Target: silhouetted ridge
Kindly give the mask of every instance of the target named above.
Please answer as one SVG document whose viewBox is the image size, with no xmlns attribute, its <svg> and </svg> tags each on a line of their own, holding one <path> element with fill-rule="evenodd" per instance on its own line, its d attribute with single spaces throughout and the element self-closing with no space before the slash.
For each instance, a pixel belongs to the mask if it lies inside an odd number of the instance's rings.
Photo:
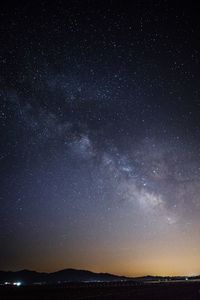
<svg viewBox="0 0 200 300">
<path fill-rule="evenodd" d="M 47 283 L 70 282 L 93 281 L 112 281 L 129 280 L 129 278 L 128 277 L 120 276 L 115 275 L 106 273 L 95 273 L 90 271 L 84 270 L 69 269 L 65 269 L 63 270 L 62 270 L 50 273 L 42 273 L 34 271 L 27 270 L 23 270 L 14 272 L 8 271 L 0 271 L 0 283 L 17 281 L 20 281 L 25 284 L 40 283 Z"/>
<path fill-rule="evenodd" d="M 60 270 L 55 272 L 49 273 L 39 272 L 27 270 L 22 270 L 14 272 L 10 271 L 0 271 L 0 284 L 7 282 L 12 282 L 19 281 L 23 284 L 34 284 L 32 283 L 51 284 L 69 282 L 91 282 L 100 281 L 104 282 L 109 281 L 109 282 L 116 281 L 128 281 L 128 280 L 141 282 L 146 281 L 152 281 L 175 280 L 185 280 L 186 276 L 178 276 L 174 277 L 166 276 L 151 276 L 151 275 L 140 277 L 135 278 L 115 275 L 107 273 L 97 273 L 86 270 L 69 269 Z M 200 279 L 200 276 L 193 276 L 186 279 Z"/>
</svg>

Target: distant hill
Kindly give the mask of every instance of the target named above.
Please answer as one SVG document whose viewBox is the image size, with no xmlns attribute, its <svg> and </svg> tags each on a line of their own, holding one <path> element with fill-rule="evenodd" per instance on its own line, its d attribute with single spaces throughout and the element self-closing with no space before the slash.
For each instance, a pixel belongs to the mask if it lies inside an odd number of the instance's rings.
<svg viewBox="0 0 200 300">
<path fill-rule="evenodd" d="M 139 277 L 135 278 L 131 277 L 120 276 L 107 273 L 96 273 L 89 271 L 85 270 L 69 269 L 65 269 L 56 272 L 50 273 L 44 273 L 33 271 L 27 270 L 23 270 L 14 272 L 10 271 L 0 271 L 0 284 L 7 282 L 15 282 L 19 281 L 26 285 L 36 283 L 42 283 L 51 284 L 69 282 L 92 282 L 99 281 L 103 282 L 124 281 L 134 281 L 141 282 L 154 281 L 177 280 L 185 280 L 186 277 L 175 277 L 149 276 Z M 193 280 L 200 280 L 200 276 L 191 277 L 186 279 Z"/>
<path fill-rule="evenodd" d="M 95 281 L 114 281 L 129 280 L 132 278 L 122 276 L 112 275 L 114 274 L 102 273 L 96 273 L 89 271 L 83 270 L 69 269 L 65 269 L 56 272 L 50 273 L 42 273 L 34 271 L 27 270 L 23 270 L 14 272 L 10 271 L 0 271 L 0 284 L 4 283 L 5 282 L 10 282 L 19 281 L 25 284 L 42 283 L 46 283 L 51 284 L 49 283 L 68 282 L 72 282 Z"/>
</svg>

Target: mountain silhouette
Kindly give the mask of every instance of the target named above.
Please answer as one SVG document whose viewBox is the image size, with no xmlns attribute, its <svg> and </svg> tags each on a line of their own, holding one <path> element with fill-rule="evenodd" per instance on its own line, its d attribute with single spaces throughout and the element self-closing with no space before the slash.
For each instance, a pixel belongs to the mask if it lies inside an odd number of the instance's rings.
<svg viewBox="0 0 200 300">
<path fill-rule="evenodd" d="M 108 273 L 97 273 L 85 270 L 69 269 L 66 269 L 55 272 L 49 273 L 32 271 L 28 270 L 23 270 L 12 272 L 14 271 L 0 271 L 0 284 L 7 282 L 20 282 L 25 285 L 40 283 L 43 284 L 54 284 L 68 282 L 93 282 L 98 281 L 102 282 L 125 281 L 131 280 L 144 282 L 142 281 L 177 280 L 185 280 L 186 276 L 178 276 L 174 277 L 166 276 L 165 277 L 159 276 L 149 276 L 151 275 L 140 277 L 128 277 L 110 274 Z M 200 276 L 188 277 L 187 279 L 196 279 L 200 280 Z"/>
<path fill-rule="evenodd" d="M 46 283 L 51 284 L 61 282 L 72 282 L 95 281 L 115 281 L 128 280 L 132 279 L 128 277 L 115 275 L 107 273 L 96 273 L 89 271 L 85 270 L 69 269 L 65 269 L 56 272 L 48 273 L 44 273 L 33 271 L 27 270 L 23 270 L 14 272 L 10 271 L 0 271 L 0 282 L 1 284 L 7 282 L 14 282 L 19 281 L 25 284 L 42 283 Z"/>
</svg>

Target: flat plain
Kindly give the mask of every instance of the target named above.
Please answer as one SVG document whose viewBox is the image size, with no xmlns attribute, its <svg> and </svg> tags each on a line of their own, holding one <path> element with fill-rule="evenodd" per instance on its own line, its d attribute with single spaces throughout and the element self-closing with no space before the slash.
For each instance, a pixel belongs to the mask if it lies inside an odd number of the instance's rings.
<svg viewBox="0 0 200 300">
<path fill-rule="evenodd" d="M 133 299 L 137 300 L 193 300 L 200 299 L 200 282 L 172 282 L 168 283 L 153 283 L 143 284 L 132 286 L 94 286 L 80 287 L 76 286 L 72 287 L 58 286 L 38 286 L 10 287 L 0 286 L 0 299 L 3 300 L 24 300 L 26 299 L 31 300 L 35 299 L 40 300 L 79 300 L 94 299 L 113 300 L 111 299 L 120 300 L 129 300 Z"/>
</svg>

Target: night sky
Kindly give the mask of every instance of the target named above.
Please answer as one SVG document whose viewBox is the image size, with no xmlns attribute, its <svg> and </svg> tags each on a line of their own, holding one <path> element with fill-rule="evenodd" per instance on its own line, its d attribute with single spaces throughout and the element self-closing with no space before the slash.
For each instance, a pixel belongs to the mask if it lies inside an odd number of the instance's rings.
<svg viewBox="0 0 200 300">
<path fill-rule="evenodd" d="M 0 97 L 1 101 L 0 116 L 1 127 L 0 166 L 0 269 L 7 270 L 31 269 L 41 271 L 54 271 L 66 268 L 74 268 L 136 276 L 143 275 L 200 275 L 200 30 L 199 9 L 194 0 L 184 4 L 180 1 L 75 1 L 55 1 L 54 5 L 47 1 L 18 1 L 15 5 L 1 4 L 0 15 Z"/>
</svg>

